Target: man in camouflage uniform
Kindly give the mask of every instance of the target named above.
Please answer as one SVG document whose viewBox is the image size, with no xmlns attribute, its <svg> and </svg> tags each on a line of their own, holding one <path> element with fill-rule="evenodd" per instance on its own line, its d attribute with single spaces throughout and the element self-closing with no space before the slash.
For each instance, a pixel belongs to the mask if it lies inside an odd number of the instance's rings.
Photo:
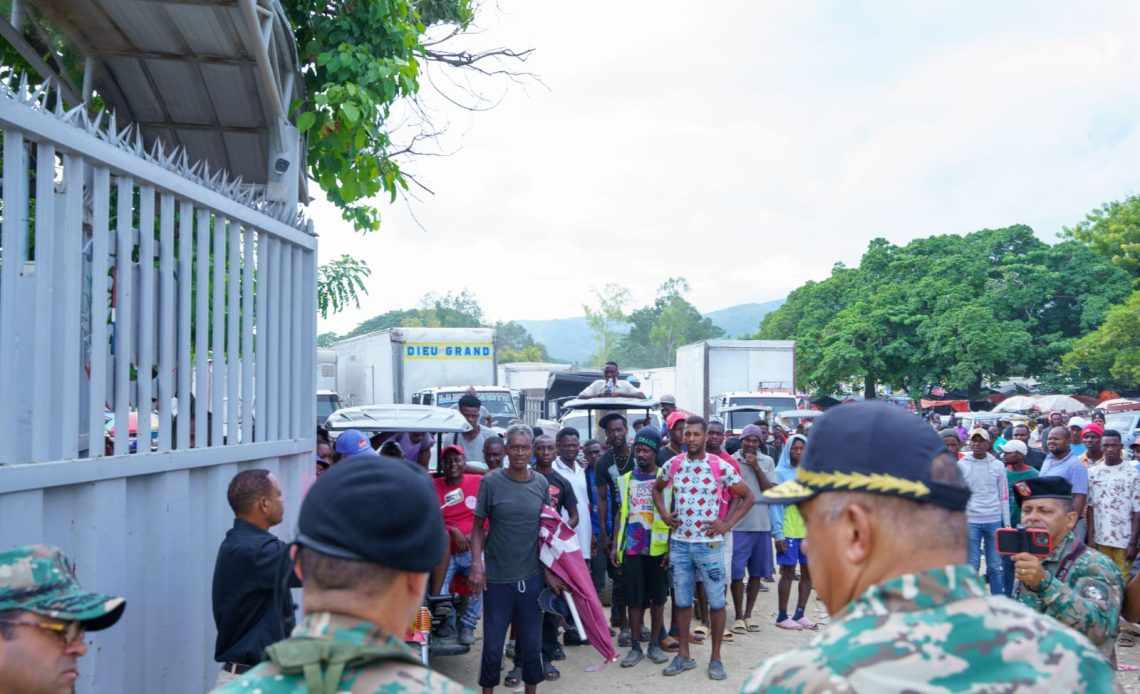
<svg viewBox="0 0 1140 694">
<path fill-rule="evenodd" d="M 815 423 L 797 477 L 764 492 L 765 501 L 798 504 L 807 526 L 806 550 L 818 594 L 833 616 L 830 624 L 806 646 L 767 660 L 745 683 L 743 693 L 766 692 L 1028 691 L 1097 692 L 1114 690 L 1113 672 L 1103 657 L 1084 636 L 1003 596 L 991 596 L 979 576 L 966 565 L 967 524 L 964 512 L 969 495 L 956 462 L 937 433 L 912 414 L 888 404 L 871 401 L 840 406 Z"/>
<path fill-rule="evenodd" d="M 303 604 L 304 618 L 290 637 L 266 648 L 266 661 L 214 692 L 259 692 L 263 694 L 330 693 L 468 694 L 470 690 L 423 666 L 416 654 L 402 640 L 418 610 L 426 590 L 429 573 L 442 560 L 446 540 L 439 505 L 431 482 L 421 469 L 404 459 L 343 460 L 322 475 L 309 491 L 300 510 L 294 567 L 304 581 Z"/>
<path fill-rule="evenodd" d="M 33 545 L 0 553 L 0 692 L 17 692 L 21 694 L 63 694 L 74 691 L 78 675 L 78 659 L 86 654 L 85 632 L 106 629 L 119 620 L 126 606 L 122 598 L 86 592 L 79 585 L 71 565 L 59 549 L 44 545 Z"/>
<path fill-rule="evenodd" d="M 1072 532 L 1078 518 L 1073 506 L 1072 486 L 1062 477 L 1040 477 L 1020 481 L 1015 486 L 1016 501 L 1021 506 L 1022 522 L 1026 527 L 1048 530 L 1053 541 L 1052 551 L 1044 558 L 1028 553 L 1013 554 L 1016 581 L 1013 597 L 1038 612 L 1048 615 L 1086 636 L 1115 668 L 1115 643 L 1124 587 L 1121 573 L 1113 561 L 1099 552 L 1090 549 Z"/>
</svg>

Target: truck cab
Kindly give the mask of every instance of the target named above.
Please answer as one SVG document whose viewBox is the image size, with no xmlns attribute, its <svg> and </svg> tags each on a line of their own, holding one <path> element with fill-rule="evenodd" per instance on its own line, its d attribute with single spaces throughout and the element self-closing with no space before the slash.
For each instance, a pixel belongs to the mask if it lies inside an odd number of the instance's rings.
<svg viewBox="0 0 1140 694">
<path fill-rule="evenodd" d="M 743 406 L 754 406 L 767 409 L 770 413 L 797 409 L 797 399 L 794 392 L 779 390 L 758 390 L 756 391 L 730 391 L 714 396 L 712 406 L 712 412 L 723 420 L 729 412 L 731 408 Z"/>
<path fill-rule="evenodd" d="M 316 394 L 317 404 L 316 409 L 317 427 L 324 427 L 327 418 L 342 407 L 338 394 L 332 390 L 318 390 Z"/>
<path fill-rule="evenodd" d="M 512 420 L 519 418 L 514 394 L 510 389 L 497 386 L 455 386 L 427 388 L 412 394 L 412 404 L 458 409 L 458 400 L 472 387 L 492 419 L 492 426 L 499 428 L 506 428 Z"/>
</svg>

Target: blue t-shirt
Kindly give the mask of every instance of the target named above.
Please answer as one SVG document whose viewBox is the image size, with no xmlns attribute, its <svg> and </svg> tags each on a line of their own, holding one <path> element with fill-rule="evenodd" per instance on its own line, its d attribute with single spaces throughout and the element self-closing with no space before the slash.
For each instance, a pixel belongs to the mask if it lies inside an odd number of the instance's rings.
<svg viewBox="0 0 1140 694">
<path fill-rule="evenodd" d="M 1088 472 L 1075 453 L 1071 453 L 1065 458 L 1058 460 L 1051 453 L 1045 458 L 1039 477 L 1058 476 L 1069 481 L 1072 486 L 1072 494 L 1088 494 Z"/>
</svg>

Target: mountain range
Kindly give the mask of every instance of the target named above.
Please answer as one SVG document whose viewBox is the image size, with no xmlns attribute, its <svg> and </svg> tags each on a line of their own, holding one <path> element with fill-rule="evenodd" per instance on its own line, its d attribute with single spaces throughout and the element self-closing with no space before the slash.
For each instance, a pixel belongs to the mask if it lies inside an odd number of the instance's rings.
<svg viewBox="0 0 1140 694">
<path fill-rule="evenodd" d="M 553 359 L 583 364 L 597 349 L 597 343 L 583 316 L 569 318 L 537 320 L 517 320 L 538 341 L 545 345 Z M 748 303 L 736 305 L 703 314 L 724 331 L 726 338 L 748 337 L 756 332 L 763 317 L 783 304 L 784 299 L 759 303 Z"/>
</svg>

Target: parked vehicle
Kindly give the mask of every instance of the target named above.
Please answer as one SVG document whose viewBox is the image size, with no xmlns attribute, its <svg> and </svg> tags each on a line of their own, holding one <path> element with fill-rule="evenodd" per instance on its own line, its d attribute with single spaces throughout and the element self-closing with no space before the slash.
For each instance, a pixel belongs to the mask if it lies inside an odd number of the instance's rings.
<svg viewBox="0 0 1140 694">
<path fill-rule="evenodd" d="M 412 394 L 412 403 L 457 409 L 459 400 L 469 389 L 473 387 L 484 408 L 488 411 L 492 420 L 491 427 L 506 428 L 512 420 L 519 418 L 514 395 L 510 389 L 496 386 L 480 386 L 454 386 L 431 388 Z"/>
<path fill-rule="evenodd" d="M 789 431 L 794 431 L 799 426 L 801 422 L 806 422 L 822 416 L 824 412 L 816 410 L 789 410 L 776 413 L 775 422 Z"/>
<path fill-rule="evenodd" d="M 457 410 L 425 405 L 382 404 L 339 409 L 327 418 L 325 427 L 334 438 L 344 431 L 354 429 L 369 435 L 381 432 L 420 432 L 435 435 L 436 444 L 429 469 L 437 471 L 444 435 L 467 432 L 472 428 Z M 458 643 L 458 632 L 448 637 L 440 637 L 435 633 L 441 619 L 435 616 L 434 609 L 417 616 L 405 635 L 408 645 L 420 652 L 423 663 L 427 665 L 431 657 L 466 654 L 471 647 Z M 429 596 L 429 603 L 433 608 L 440 604 L 450 604 L 456 614 L 462 614 L 465 596 L 456 592 L 443 596 Z M 454 497 L 445 497 L 444 505 L 456 502 Z M 458 500 L 463 501 L 460 493 Z"/>
<path fill-rule="evenodd" d="M 1122 441 L 1126 455 L 1130 453 L 1130 445 L 1140 437 L 1140 409 L 1131 411 L 1113 412 L 1106 415 L 1105 428 L 1118 431 L 1122 437 Z"/>
<path fill-rule="evenodd" d="M 632 442 L 635 432 L 633 424 L 639 420 L 650 419 L 649 425 L 660 429 L 662 422 L 660 415 L 660 402 L 654 399 L 608 398 L 592 398 L 583 400 L 574 398 L 562 404 L 562 414 L 558 420 L 539 420 L 538 426 L 542 427 L 544 432 L 552 436 L 561 428 L 572 427 L 580 433 L 580 440 L 584 441 L 589 438 L 596 438 L 601 441 L 605 441 L 605 434 L 597 423 L 604 415 L 613 412 L 619 412 L 626 418 L 628 425 L 627 438 Z"/>
<path fill-rule="evenodd" d="M 1004 412 L 968 412 L 958 413 L 955 415 L 962 424 L 968 430 L 978 427 L 984 428 L 992 425 L 996 425 L 1001 421 L 1008 421 L 1012 423 L 1028 424 L 1029 419 L 1026 415 Z"/>
<path fill-rule="evenodd" d="M 679 407 L 706 417 L 717 413 L 718 409 L 738 405 L 765 405 L 777 410 L 795 408 L 795 341 L 735 340 L 706 340 L 678 347 L 675 371 L 675 393 Z"/>
<path fill-rule="evenodd" d="M 392 403 L 410 403 L 413 394 L 434 387 L 476 383 L 496 385 L 495 330 L 490 328 L 392 328 L 337 342 L 332 348 L 337 354 L 337 394 L 350 405 L 362 405 Z"/>
<path fill-rule="evenodd" d="M 330 390 L 318 390 L 316 395 L 317 401 L 316 414 L 318 427 L 323 426 L 330 415 L 331 415 L 342 407 L 338 394 L 334 391 Z"/>
<path fill-rule="evenodd" d="M 772 407 L 756 405 L 738 405 L 724 408 L 718 416 L 724 422 L 726 434 L 730 436 L 738 436 L 744 427 L 762 418 L 770 421 L 773 412 Z"/>
</svg>

